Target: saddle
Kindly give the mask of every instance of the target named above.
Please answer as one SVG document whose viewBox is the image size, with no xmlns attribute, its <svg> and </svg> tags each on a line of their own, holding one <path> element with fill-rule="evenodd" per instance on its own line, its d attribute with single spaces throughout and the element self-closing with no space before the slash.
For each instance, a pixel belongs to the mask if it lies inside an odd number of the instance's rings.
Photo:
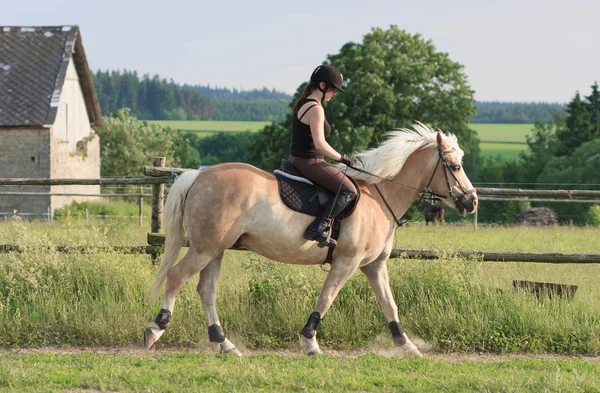
<svg viewBox="0 0 600 393">
<path fill-rule="evenodd" d="M 335 197 L 335 193 L 303 177 L 289 161 L 284 159 L 279 169 L 273 172 L 278 181 L 279 191 L 281 199 L 286 206 L 295 211 L 315 217 L 320 214 L 324 206 L 331 198 Z M 336 219 L 332 218 L 331 235 L 333 239 L 337 240 L 340 230 L 340 221 L 353 213 L 360 197 L 360 187 L 354 178 L 348 177 L 355 184 L 357 191 L 357 196 Z M 330 247 L 326 262 L 331 262 L 331 254 L 334 247 Z"/>
</svg>

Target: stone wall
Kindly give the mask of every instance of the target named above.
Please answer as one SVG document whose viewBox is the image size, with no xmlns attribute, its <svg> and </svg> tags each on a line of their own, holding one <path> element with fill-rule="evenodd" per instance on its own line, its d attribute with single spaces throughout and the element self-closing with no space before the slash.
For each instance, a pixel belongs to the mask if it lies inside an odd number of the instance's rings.
<svg viewBox="0 0 600 393">
<path fill-rule="evenodd" d="M 50 130 L 46 128 L 4 128 L 0 129 L 0 178 L 50 178 Z M 50 197 L 46 195 L 42 196 L 10 195 L 0 195 L 0 218 L 12 215 L 15 210 L 20 214 L 45 215 L 50 207 Z M 38 186 L 0 186 L 0 192 L 27 192 L 46 193 L 50 192 L 50 187 Z"/>
<path fill-rule="evenodd" d="M 100 154 L 99 137 L 92 132 L 85 138 L 77 142 L 77 147 L 75 151 L 70 151 L 70 144 L 64 141 L 52 137 L 50 157 L 51 166 L 50 177 L 55 179 L 74 178 L 96 179 L 100 178 Z M 51 186 L 51 193 L 87 194 L 100 194 L 100 185 L 69 185 L 67 186 Z M 98 201 L 100 197 L 68 196 L 51 196 L 51 206 L 52 210 L 62 207 L 69 204 L 74 201 Z"/>
</svg>

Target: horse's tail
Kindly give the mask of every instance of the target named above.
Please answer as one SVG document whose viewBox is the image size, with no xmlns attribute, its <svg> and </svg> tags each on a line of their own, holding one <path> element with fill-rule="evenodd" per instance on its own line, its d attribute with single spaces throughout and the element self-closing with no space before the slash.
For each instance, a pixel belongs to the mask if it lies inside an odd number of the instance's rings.
<svg viewBox="0 0 600 393">
<path fill-rule="evenodd" d="M 191 170 L 193 171 L 187 171 L 179 175 L 169 192 L 164 211 L 165 221 L 165 246 L 160 265 L 150 292 L 150 298 L 152 301 L 157 298 L 167 275 L 169 268 L 173 265 L 176 260 L 184 238 L 183 217 L 183 211 L 185 199 L 188 191 L 201 171 Z"/>
</svg>

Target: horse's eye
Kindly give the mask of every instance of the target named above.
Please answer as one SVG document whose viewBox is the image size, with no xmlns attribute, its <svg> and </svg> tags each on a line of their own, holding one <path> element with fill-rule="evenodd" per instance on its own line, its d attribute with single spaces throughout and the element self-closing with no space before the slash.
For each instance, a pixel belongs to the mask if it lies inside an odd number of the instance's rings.
<svg viewBox="0 0 600 393">
<path fill-rule="evenodd" d="M 460 165 L 454 165 L 453 167 L 452 165 L 452 170 L 455 171 L 460 171 L 461 167 Z"/>
</svg>

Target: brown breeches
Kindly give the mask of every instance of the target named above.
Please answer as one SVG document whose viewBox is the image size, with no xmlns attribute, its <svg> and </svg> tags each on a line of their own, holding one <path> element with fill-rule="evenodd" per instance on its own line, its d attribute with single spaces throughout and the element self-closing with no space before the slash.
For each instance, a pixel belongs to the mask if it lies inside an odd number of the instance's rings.
<svg viewBox="0 0 600 393">
<path fill-rule="evenodd" d="M 357 190 L 355 186 L 347 176 L 332 165 L 327 162 L 322 158 L 302 158 L 290 156 L 289 161 L 300 173 L 301 175 L 334 193 L 340 191 L 351 192 L 356 194 Z"/>
</svg>

